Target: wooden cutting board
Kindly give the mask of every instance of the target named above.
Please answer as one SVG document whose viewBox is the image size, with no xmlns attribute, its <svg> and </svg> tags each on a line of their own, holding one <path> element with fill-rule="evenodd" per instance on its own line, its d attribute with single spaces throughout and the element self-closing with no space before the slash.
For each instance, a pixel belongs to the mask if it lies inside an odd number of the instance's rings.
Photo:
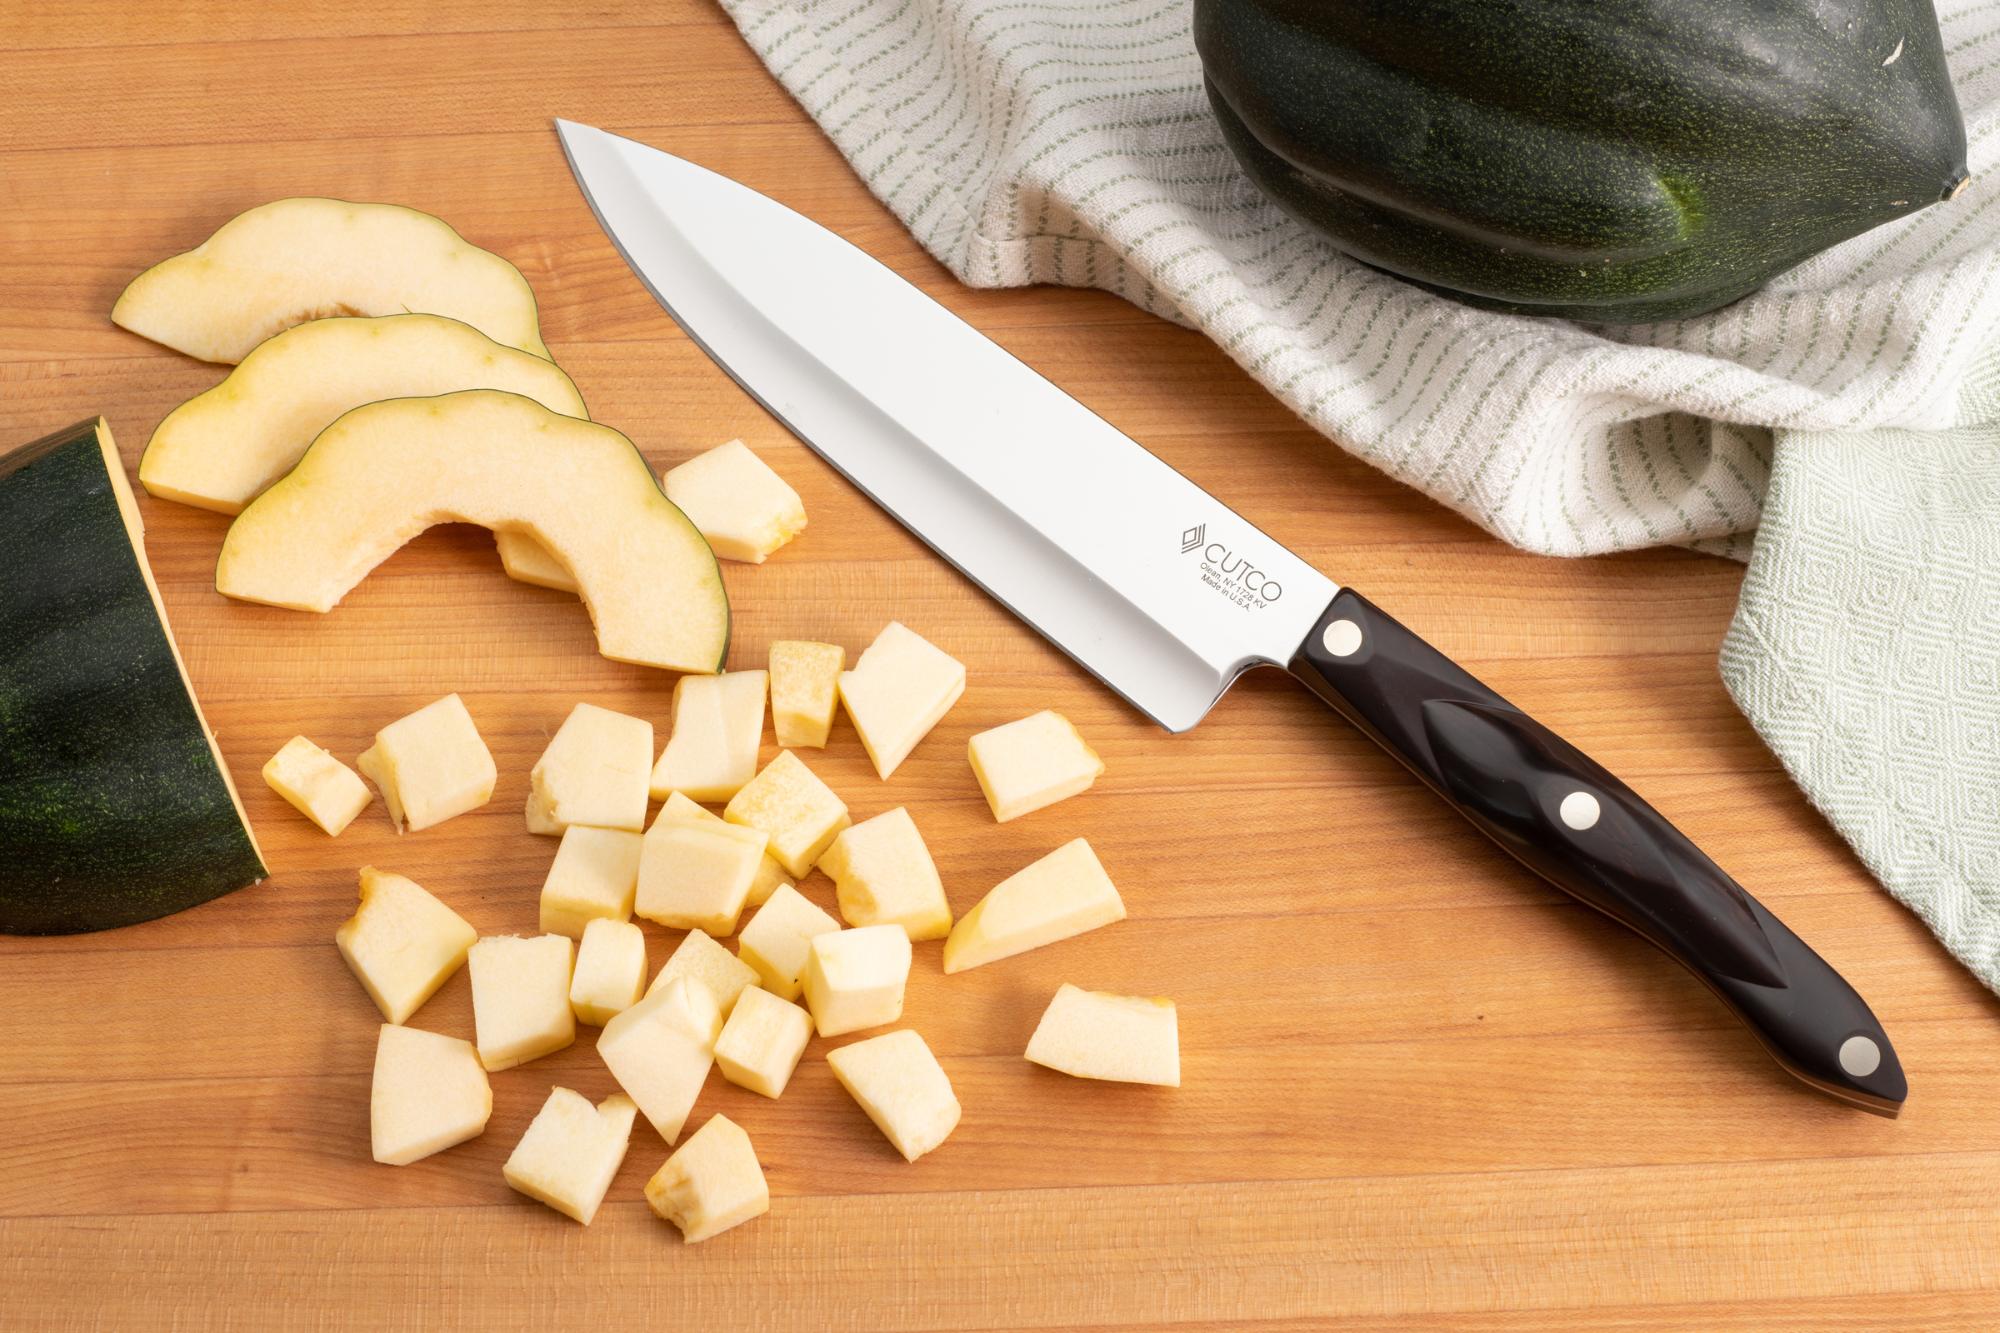
<svg viewBox="0 0 2000 1333">
<path fill-rule="evenodd" d="M 112 328 L 106 314 L 125 280 L 250 204 L 299 192 L 401 202 L 434 212 L 521 265 L 541 297 L 546 338 L 592 407 L 662 465 L 740 435 L 804 494 L 811 530 L 763 567 L 730 566 L 735 666 L 758 666 L 772 637 L 826 638 L 857 650 L 895 616 L 969 664 L 965 698 L 890 783 L 875 779 L 844 721 L 817 767 L 861 816 L 909 805 L 961 911 L 1000 877 L 1071 836 L 1088 835 L 1127 896 L 1127 923 L 948 981 L 922 945 L 906 1011 L 948 1068 L 966 1112 L 948 1145 L 907 1166 L 837 1089 L 816 1045 L 781 1102 L 711 1080 L 695 1116 L 723 1109 L 754 1136 L 775 1196 L 768 1218 L 693 1249 L 647 1211 L 638 1191 L 667 1148 L 642 1128 L 603 1212 L 587 1231 L 507 1190 L 498 1168 L 552 1084 L 611 1092 L 591 1042 L 498 1076 L 485 1137 L 407 1169 L 369 1162 L 366 1091 L 378 1019 L 330 943 L 369 861 L 416 877 L 488 932 L 531 931 L 552 843 L 523 831 L 528 766 L 577 699 L 668 720 L 669 677 L 599 659 L 578 602 L 503 579 L 486 533 L 454 528 L 422 536 L 324 618 L 225 602 L 209 583 L 223 518 L 144 500 L 151 555 L 189 665 L 270 858 L 269 882 L 176 918 L 109 934 L 0 943 L 0 1324 L 415 1327 L 595 1324 L 711 1329 L 1308 1324 L 1463 1330 L 1993 1327 L 2000 1314 L 2000 1010 L 1861 870 L 1731 708 L 1713 667 L 1741 571 L 1680 551 L 1565 564 L 1514 553 L 1306 431 L 1209 344 L 1098 292 L 962 290 L 913 245 L 711 9 L 694 3 L 347 3 L 132 6 L 117 0 L 15 0 L 0 46 L 0 442 L 105 413 L 131 464 L 158 419 L 222 374 Z M 1333 575 L 1357 586 L 1629 778 L 1849 976 L 1895 1036 L 1913 1091 L 1898 1123 L 1849 1111 L 1784 1077 L 1706 992 L 1657 954 L 1522 874 L 1287 680 L 1246 679 L 1193 734 L 1171 738 L 1140 719 L 868 505 L 740 393 L 659 311 L 602 236 L 569 178 L 548 121 L 558 113 L 640 137 L 762 188 L 863 245 Z M 351 760 L 382 724 L 449 690 L 463 694 L 501 767 L 488 808 L 400 839 L 376 806 L 336 841 L 311 828 L 257 780 L 262 761 L 297 731 Z M 1019 1058 L 1047 996 L 1063 981 L 1179 1001 L 1186 1085 L 1176 1091 L 1071 1082 Z M 1092 793 L 1004 828 L 992 824 L 963 757 L 971 732 L 1046 706 L 1067 712 L 1110 764 Z M 419 1015 L 422 1026 L 471 1035 L 462 973 Z M 656 966 L 674 940 L 648 928 Z"/>
</svg>

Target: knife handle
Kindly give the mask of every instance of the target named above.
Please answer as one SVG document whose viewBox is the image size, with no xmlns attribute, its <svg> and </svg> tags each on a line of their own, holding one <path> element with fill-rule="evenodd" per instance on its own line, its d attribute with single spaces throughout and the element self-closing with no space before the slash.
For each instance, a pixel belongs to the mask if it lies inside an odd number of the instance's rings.
<svg viewBox="0 0 2000 1333">
<path fill-rule="evenodd" d="M 1360 595 L 1342 589 L 1323 613 L 1288 669 L 1327 703 L 1398 759 L 1501 848 L 1551 883 L 1637 932 L 1706 982 L 1790 1073 L 1862 1108 L 1894 1116 L 1907 1095 L 1906 1081 L 1890 1041 L 1866 1004 L 1838 973 L 1716 865 L 1668 820 L 1602 766 L 1514 706 Z"/>
</svg>

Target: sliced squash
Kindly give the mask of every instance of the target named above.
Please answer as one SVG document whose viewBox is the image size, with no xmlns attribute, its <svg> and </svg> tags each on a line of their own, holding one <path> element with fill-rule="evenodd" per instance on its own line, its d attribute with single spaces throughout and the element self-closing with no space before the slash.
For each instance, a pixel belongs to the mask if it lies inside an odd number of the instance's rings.
<svg viewBox="0 0 2000 1333">
<path fill-rule="evenodd" d="M 181 664 L 144 553 L 140 517 L 107 426 L 96 419 L 78 424 L 0 457 L 0 934 L 48 934 L 103 930 L 178 912 L 264 878 L 265 865 Z"/>
<path fill-rule="evenodd" d="M 411 538 L 436 523 L 457 521 L 528 533 L 555 552 L 576 576 L 605 657 L 674 671 L 712 673 L 720 668 L 728 640 L 729 606 L 715 559 L 694 526 L 666 499 L 641 455 L 626 437 L 606 427 L 565 417 L 519 395 L 484 389 L 369 404 L 347 413 L 320 434 L 293 471 L 244 509 L 225 537 L 215 579 L 219 593 L 244 600 L 315 612 L 327 612 L 370 571 Z"/>
<path fill-rule="evenodd" d="M 295 325 L 329 316 L 382 315 L 413 311 L 449 316 L 470 324 L 498 342 L 546 358 L 533 292 L 519 270 L 499 256 L 470 244 L 442 219 L 397 205 L 298 196 L 248 209 L 226 223 L 198 247 L 163 261 L 134 278 L 113 306 L 114 324 L 205 361 L 237 363 L 268 338 Z"/>
<path fill-rule="evenodd" d="M 293 467 L 320 431 L 351 408 L 386 399 L 435 395 L 468 388 L 493 388 L 521 394 L 564 416 L 589 419 L 582 399 L 568 375 L 548 360 L 495 342 L 469 324 L 434 314 L 401 314 L 372 318 L 327 317 L 288 329 L 256 347 L 220 384 L 180 405 L 158 425 L 139 463 L 139 481 L 153 496 L 233 515 Z"/>
<path fill-rule="evenodd" d="M 184 403 L 160 423 L 140 460 L 139 480 L 154 496 L 232 515 L 293 467 L 317 434 L 346 411 L 370 402 L 402 397 L 431 396 L 468 388 L 490 388 L 523 394 L 566 416 L 590 419 L 571 377 L 545 357 L 497 343 L 469 324 L 440 315 L 397 314 L 374 317 L 328 317 L 289 328 L 255 347 L 222 383 Z M 575 582 L 561 562 L 525 532 L 495 533 L 504 569 L 521 581 L 575 592 Z"/>
</svg>

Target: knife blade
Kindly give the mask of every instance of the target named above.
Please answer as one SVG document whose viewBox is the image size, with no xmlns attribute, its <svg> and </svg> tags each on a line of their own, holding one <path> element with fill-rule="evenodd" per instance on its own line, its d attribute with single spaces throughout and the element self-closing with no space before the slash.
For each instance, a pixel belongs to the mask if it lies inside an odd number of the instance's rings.
<svg viewBox="0 0 2000 1333">
<path fill-rule="evenodd" d="M 1175 733 L 1197 724 L 1238 675 L 1254 667 L 1284 668 L 1396 758 L 1495 843 L 1543 878 L 1647 938 L 1707 984 L 1790 1074 L 1857 1107 L 1893 1116 L 1908 1095 L 1905 1075 L 1882 1025 L 1842 977 L 1628 786 L 1350 589 L 1340 586 L 884 266 L 829 230 L 739 183 L 659 150 L 588 126 L 557 120 L 562 148 L 595 216 L 635 273 L 696 344 L 787 428 L 944 558 L 1153 720 Z"/>
</svg>

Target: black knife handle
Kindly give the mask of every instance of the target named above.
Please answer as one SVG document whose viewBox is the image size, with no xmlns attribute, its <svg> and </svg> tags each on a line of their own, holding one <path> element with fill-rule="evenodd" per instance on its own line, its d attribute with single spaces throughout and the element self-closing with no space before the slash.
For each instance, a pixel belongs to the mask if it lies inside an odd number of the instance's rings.
<svg viewBox="0 0 2000 1333">
<path fill-rule="evenodd" d="M 1866 1109 L 1894 1115 L 1907 1095 L 1905 1077 L 1888 1038 L 1868 1007 L 1844 979 L 1650 805 L 1600 765 L 1500 696 L 1360 595 L 1343 589 L 1327 607 L 1288 670 L 1404 764 L 1496 844 L 1551 883 L 1637 932 L 1706 982 L 1791 1074 Z"/>
</svg>

